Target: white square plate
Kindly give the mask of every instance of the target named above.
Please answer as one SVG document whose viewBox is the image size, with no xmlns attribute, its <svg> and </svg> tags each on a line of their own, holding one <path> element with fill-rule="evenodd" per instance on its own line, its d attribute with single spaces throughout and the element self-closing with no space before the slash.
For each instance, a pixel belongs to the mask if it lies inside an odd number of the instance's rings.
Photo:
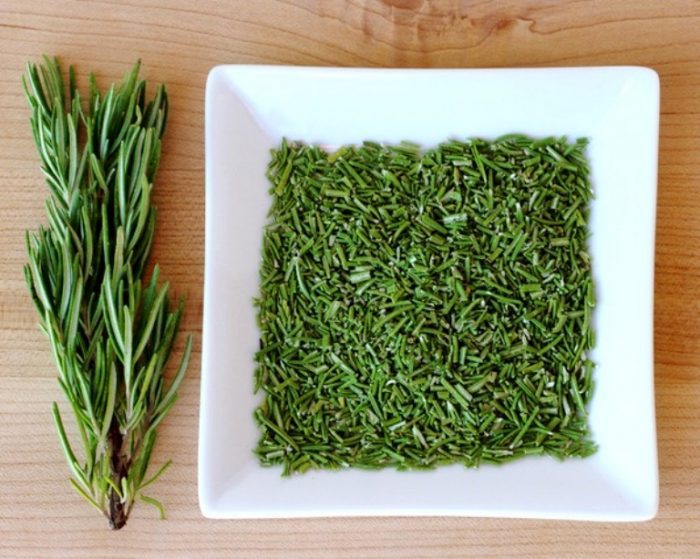
<svg viewBox="0 0 700 559">
<path fill-rule="evenodd" d="M 660 82 L 652 70 L 634 67 L 479 70 L 404 70 L 242 66 L 219 66 L 210 72 L 206 94 L 206 251 L 199 458 L 199 500 L 204 516 L 215 518 L 363 515 L 459 515 L 614 520 L 643 520 L 653 517 L 657 511 L 658 485 L 653 388 L 653 270 Z M 335 145 L 371 140 L 392 143 L 407 139 L 428 147 L 449 138 L 492 137 L 515 132 L 538 136 L 561 135 L 590 138 L 588 151 L 596 196 L 591 213 L 591 248 L 598 301 L 594 321 L 597 333 L 595 389 L 590 408 L 590 425 L 599 450 L 593 457 L 560 462 L 548 457 L 529 458 L 504 465 L 470 469 L 457 465 L 426 472 L 368 471 L 312 471 L 284 479 L 280 468 L 262 468 L 252 452 L 260 435 L 252 415 L 260 396 L 253 393 L 254 356 L 259 339 L 252 300 L 257 294 L 262 232 L 270 202 L 265 174 L 270 150 L 283 138 Z"/>
</svg>

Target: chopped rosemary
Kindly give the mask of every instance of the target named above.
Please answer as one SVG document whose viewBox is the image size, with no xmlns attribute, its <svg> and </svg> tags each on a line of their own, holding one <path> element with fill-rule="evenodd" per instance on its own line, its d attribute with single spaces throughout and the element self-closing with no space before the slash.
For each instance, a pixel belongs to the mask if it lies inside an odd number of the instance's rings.
<svg viewBox="0 0 700 559">
<path fill-rule="evenodd" d="M 457 461 L 471 467 L 486 462 L 503 462 L 531 454 L 545 454 L 561 458 L 590 455 L 596 450 L 588 431 L 586 407 L 591 395 L 593 363 L 586 356 L 595 343 L 590 321 L 594 303 L 587 224 L 591 191 L 584 141 L 511 135 L 494 140 L 449 141 L 423 152 L 414 144 L 345 146 L 331 154 L 318 147 L 284 141 L 273 153 L 268 173 L 272 186 L 273 204 L 263 240 L 260 295 L 256 302 L 261 339 L 256 359 L 256 386 L 265 396 L 255 413 L 262 435 L 256 450 L 262 465 L 283 464 L 285 474 L 316 468 L 429 468 Z"/>
</svg>

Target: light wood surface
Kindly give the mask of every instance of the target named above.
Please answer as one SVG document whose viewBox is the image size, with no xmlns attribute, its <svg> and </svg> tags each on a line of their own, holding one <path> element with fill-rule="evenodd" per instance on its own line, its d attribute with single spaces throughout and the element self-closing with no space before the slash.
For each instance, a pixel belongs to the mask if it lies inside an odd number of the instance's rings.
<svg viewBox="0 0 700 559">
<path fill-rule="evenodd" d="M 279 558 L 414 557 L 643 557 L 700 556 L 700 3 L 692 1 L 488 2 L 403 0 L 328 2 L 321 0 L 273 0 L 226 2 L 173 0 L 89 1 L 0 1 L 0 359 L 0 554 L 10 557 L 275 557 Z M 651 66 L 661 77 L 661 139 L 656 258 L 655 342 L 656 390 L 661 497 L 658 517 L 647 524 L 617 524 L 445 518 L 388 518 L 269 521 L 212 521 L 201 518 L 195 494 L 204 239 L 203 99 L 206 73 L 219 63 L 434 67 L 599 65 L 622 64 Z M 44 53 L 57 54 L 84 73 L 94 68 L 103 84 L 119 77 L 140 56 L 147 79 L 166 82 L 172 97 L 172 109 L 155 199 L 160 211 L 154 256 L 173 285 L 188 297 L 184 330 L 196 333 L 195 354 L 177 406 L 162 427 L 155 463 L 173 457 L 175 465 L 152 491 L 164 502 L 170 519 L 160 522 L 153 508 L 138 505 L 128 526 L 118 534 L 108 530 L 104 521 L 72 492 L 50 415 L 50 402 L 61 399 L 47 342 L 42 336 L 22 277 L 24 230 L 45 221 L 43 203 L 46 193 L 28 126 L 28 115 L 18 82 L 25 62 Z"/>
</svg>

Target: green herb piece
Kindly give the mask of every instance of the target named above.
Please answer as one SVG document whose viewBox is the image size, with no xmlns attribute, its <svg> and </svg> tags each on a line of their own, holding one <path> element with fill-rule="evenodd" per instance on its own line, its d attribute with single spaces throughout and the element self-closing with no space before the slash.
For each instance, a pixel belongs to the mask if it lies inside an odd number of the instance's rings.
<svg viewBox="0 0 700 559">
<path fill-rule="evenodd" d="M 46 58 L 43 65 L 28 64 L 23 86 L 31 111 L 32 130 L 50 193 L 46 206 L 50 225 L 26 234 L 29 262 L 25 268 L 26 280 L 59 371 L 59 382 L 73 413 L 83 453 L 78 458 L 68 438 L 57 404 L 53 404 L 53 416 L 71 474 L 70 484 L 91 505 L 106 516 L 112 529 L 123 528 L 137 498 L 156 506 L 163 517 L 162 504 L 141 492 L 164 473 L 169 461 L 148 479 L 147 472 L 156 439 L 156 428 L 173 405 L 186 370 L 193 343 L 188 336 L 179 368 L 169 384 L 164 375 L 176 338 L 184 303 L 171 307 L 168 283 L 160 284 L 157 265 L 148 281 L 143 280 L 154 236 L 156 210 L 151 204 L 151 194 L 159 162 L 168 104 L 164 86 L 157 87 L 153 100 L 146 102 L 146 83 L 138 77 L 140 64 L 136 64 L 119 86 L 113 86 L 103 95 L 91 74 L 88 99 L 80 98 L 72 67 L 67 92 L 58 60 Z"/>
<path fill-rule="evenodd" d="M 494 140 L 453 140 L 423 152 L 414 144 L 345 146 L 330 154 L 319 147 L 284 141 L 272 154 L 269 172 L 273 202 L 263 240 L 260 295 L 256 301 L 261 345 L 256 357 L 256 386 L 264 395 L 254 415 L 262 432 L 256 451 L 262 465 L 282 464 L 285 475 L 315 468 L 430 468 L 456 461 L 470 467 L 542 454 L 560 458 L 588 456 L 596 450 L 588 429 L 586 408 L 591 397 L 593 364 L 587 356 L 593 346 L 591 315 L 594 302 L 587 224 L 591 191 L 584 141 L 511 135 Z"/>
</svg>

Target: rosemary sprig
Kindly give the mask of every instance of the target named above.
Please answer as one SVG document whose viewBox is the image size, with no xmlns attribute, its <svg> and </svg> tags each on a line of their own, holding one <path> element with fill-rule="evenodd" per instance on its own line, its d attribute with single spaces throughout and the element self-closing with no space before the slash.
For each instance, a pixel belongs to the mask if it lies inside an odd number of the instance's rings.
<svg viewBox="0 0 700 559">
<path fill-rule="evenodd" d="M 166 89 L 160 84 L 153 99 L 146 102 L 146 82 L 138 78 L 140 63 L 136 64 L 119 86 L 112 85 L 104 94 L 98 89 L 94 75 L 90 75 L 88 99 L 81 98 L 71 66 L 67 94 L 58 60 L 45 57 L 43 65 L 28 64 L 23 86 L 31 111 L 31 127 L 50 193 L 46 203 L 49 225 L 26 235 L 29 261 L 25 268 L 25 277 L 58 368 L 60 385 L 73 412 L 83 452 L 77 456 L 67 436 L 57 404 L 53 404 L 53 416 L 72 477 L 69 483 L 96 509 L 106 515 L 113 530 L 124 527 L 136 498 L 155 505 L 162 512 L 162 505 L 142 491 L 163 474 L 170 460 L 150 478 L 146 476 L 156 437 L 156 428 L 174 404 L 189 360 L 192 342 L 188 336 L 180 365 L 172 381 L 167 385 L 163 374 L 172 351 L 183 310 L 183 300 L 172 310 L 166 283 L 160 285 L 157 265 L 148 282 L 142 281 L 152 245 L 156 213 L 150 201 L 159 160 L 168 107 Z"/>
</svg>

